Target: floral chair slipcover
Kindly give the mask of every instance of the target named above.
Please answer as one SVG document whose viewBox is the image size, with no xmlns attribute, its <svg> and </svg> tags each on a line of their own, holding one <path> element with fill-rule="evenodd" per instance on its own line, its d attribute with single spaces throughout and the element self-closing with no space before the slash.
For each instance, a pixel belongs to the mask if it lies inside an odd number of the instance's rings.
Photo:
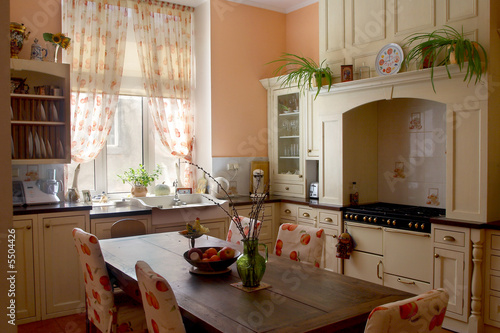
<svg viewBox="0 0 500 333">
<path fill-rule="evenodd" d="M 235 220 L 232 220 L 229 228 L 226 241 L 231 242 L 237 244 L 241 244 L 241 241 L 243 238 L 236 225 L 234 221 Z M 244 230 L 245 235 L 248 235 L 250 231 L 251 233 L 250 226 L 250 219 L 247 217 L 239 216 L 240 221 L 242 226 Z M 261 222 L 259 221 L 258 220 L 256 224 L 259 229 Z"/>
<path fill-rule="evenodd" d="M 312 263 L 316 267 L 321 267 L 324 248 L 324 242 L 325 238 L 323 229 L 294 224 L 285 223 L 280 226 L 274 252 L 276 256 L 288 257 L 292 260 Z"/>
<path fill-rule="evenodd" d="M 443 322 L 447 307 L 449 296 L 445 290 L 440 288 L 432 290 L 423 294 L 407 299 L 379 306 L 372 310 L 368 318 L 364 333 L 414 332 L 441 332 L 441 326 Z"/>
<path fill-rule="evenodd" d="M 135 268 L 140 290 L 147 321 L 148 332 L 153 333 L 180 332 L 184 333 L 185 329 L 177 302 L 174 294 L 168 282 L 161 276 L 152 270 L 150 266 L 145 261 L 137 261 Z"/>
<path fill-rule="evenodd" d="M 136 330 L 142 330 L 146 328 L 146 321 L 143 307 L 122 292 L 114 293 L 112 287 L 100 246 L 99 241 L 96 236 L 86 232 L 79 228 L 75 228 L 72 233 L 84 275 L 88 320 L 102 332 L 107 333 L 114 332 L 118 333 Z"/>
</svg>

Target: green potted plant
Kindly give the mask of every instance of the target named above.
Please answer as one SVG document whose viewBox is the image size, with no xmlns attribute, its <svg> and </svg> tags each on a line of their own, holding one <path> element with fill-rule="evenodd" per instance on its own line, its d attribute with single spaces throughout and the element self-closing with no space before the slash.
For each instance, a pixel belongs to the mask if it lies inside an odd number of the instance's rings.
<svg viewBox="0 0 500 333">
<path fill-rule="evenodd" d="M 451 77 L 448 66 L 451 63 L 456 63 L 461 71 L 464 67 L 466 70 L 464 81 L 470 82 L 474 75 L 476 84 L 487 70 L 487 55 L 483 46 L 477 42 L 467 39 L 464 35 L 463 30 L 460 32 L 450 26 L 445 25 L 444 28 L 428 33 L 418 33 L 410 35 L 406 39 L 405 47 L 410 47 L 413 43 L 415 46 L 406 54 L 405 61 L 407 67 L 412 61 L 416 61 L 419 68 L 426 63 L 431 69 L 431 83 L 435 92 L 435 88 L 433 80 L 434 67 L 439 66 L 445 66 L 450 79 Z M 484 59 L 484 68 L 483 66 L 482 59 Z"/>
<path fill-rule="evenodd" d="M 278 81 L 281 81 L 281 86 L 292 86 L 293 84 L 297 84 L 297 86 L 302 93 L 306 90 L 311 90 L 313 87 L 317 87 L 315 98 L 317 97 L 323 85 L 328 85 L 328 91 L 329 91 L 333 82 L 333 74 L 331 70 L 328 66 L 325 66 L 325 59 L 319 65 L 313 60 L 311 58 L 301 57 L 297 55 L 289 53 L 285 53 L 278 59 L 270 62 L 267 64 L 276 63 L 283 63 L 272 73 L 275 75 L 279 75 Z"/>
<path fill-rule="evenodd" d="M 158 164 L 156 168 L 151 174 L 146 170 L 142 164 L 139 164 L 139 168 L 136 169 L 130 168 L 121 175 L 117 175 L 122 181 L 123 183 L 128 182 L 132 187 L 131 192 L 134 197 L 139 197 L 146 196 L 148 191 L 147 187 L 157 179 L 161 173 L 161 169 Z"/>
</svg>

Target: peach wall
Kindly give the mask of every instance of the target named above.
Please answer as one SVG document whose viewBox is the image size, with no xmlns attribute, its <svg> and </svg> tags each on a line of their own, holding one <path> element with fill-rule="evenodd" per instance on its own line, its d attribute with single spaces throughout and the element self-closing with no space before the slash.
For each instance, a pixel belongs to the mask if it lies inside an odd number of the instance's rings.
<svg viewBox="0 0 500 333">
<path fill-rule="evenodd" d="M 284 51 L 306 56 L 318 62 L 319 54 L 319 5 L 316 3 L 288 14 L 284 14 L 221 0 L 214 0 L 212 4 L 211 24 L 212 90 L 212 157 L 240 157 L 267 156 L 267 99 L 266 92 L 258 80 L 271 76 L 275 66 L 263 64 L 279 57 Z"/>
<path fill-rule="evenodd" d="M 28 40 L 26 40 L 19 57 L 23 59 L 30 59 L 31 45 L 36 37 L 39 41 L 39 44 L 46 48 L 43 38 L 43 33 L 47 32 L 54 33 L 62 32 L 61 28 L 62 24 L 61 9 L 61 0 L 25 0 L 21 1 L 17 0 L 10 0 L 10 21 L 21 23 L 23 23 L 31 33 Z"/>
<path fill-rule="evenodd" d="M 267 156 L 267 92 L 258 80 L 271 76 L 274 67 L 266 63 L 278 57 L 285 49 L 285 14 L 221 0 L 212 1 L 211 12 L 211 62 L 212 85 L 212 157 L 231 157 Z"/>
<path fill-rule="evenodd" d="M 319 3 L 318 2 L 290 13 L 286 15 L 286 52 L 295 54 L 311 58 L 316 62 L 319 62 Z"/>
</svg>

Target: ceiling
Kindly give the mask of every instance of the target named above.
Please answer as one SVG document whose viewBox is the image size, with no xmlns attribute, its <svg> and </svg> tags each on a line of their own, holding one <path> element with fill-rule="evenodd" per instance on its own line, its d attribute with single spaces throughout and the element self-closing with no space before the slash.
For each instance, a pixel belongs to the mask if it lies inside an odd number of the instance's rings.
<svg viewBox="0 0 500 333">
<path fill-rule="evenodd" d="M 307 6 L 314 3 L 318 2 L 318 0 L 227 0 L 235 3 L 242 4 L 257 7 L 274 11 L 286 14 Z M 171 2 L 195 7 L 207 1 L 208 0 L 163 0 Z"/>
</svg>

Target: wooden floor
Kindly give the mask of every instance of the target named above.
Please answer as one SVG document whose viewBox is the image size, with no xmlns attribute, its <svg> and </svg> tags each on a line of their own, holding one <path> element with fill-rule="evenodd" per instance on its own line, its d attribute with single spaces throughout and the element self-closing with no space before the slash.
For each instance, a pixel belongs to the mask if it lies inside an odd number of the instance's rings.
<svg viewBox="0 0 500 333">
<path fill-rule="evenodd" d="M 77 314 L 68 316 L 51 319 L 24 324 L 18 326 L 18 333 L 85 333 L 85 313 L 80 313 L 82 314 Z"/>
<path fill-rule="evenodd" d="M 83 314 L 78 314 L 35 322 L 21 325 L 18 326 L 18 333 L 85 333 L 85 313 L 81 313 Z M 453 332 L 444 329 L 442 329 L 441 333 L 446 333 Z"/>
</svg>

